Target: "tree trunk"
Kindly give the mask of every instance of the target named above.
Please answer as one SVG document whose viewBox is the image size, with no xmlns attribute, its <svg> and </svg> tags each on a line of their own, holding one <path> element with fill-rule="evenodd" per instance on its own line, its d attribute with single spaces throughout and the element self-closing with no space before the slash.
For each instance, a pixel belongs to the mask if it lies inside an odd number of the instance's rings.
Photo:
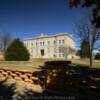
<svg viewBox="0 0 100 100">
<path fill-rule="evenodd" d="M 92 49 L 90 52 L 90 57 L 89 58 L 90 62 L 90 66 L 91 68 L 93 64 L 92 53 Z"/>
</svg>

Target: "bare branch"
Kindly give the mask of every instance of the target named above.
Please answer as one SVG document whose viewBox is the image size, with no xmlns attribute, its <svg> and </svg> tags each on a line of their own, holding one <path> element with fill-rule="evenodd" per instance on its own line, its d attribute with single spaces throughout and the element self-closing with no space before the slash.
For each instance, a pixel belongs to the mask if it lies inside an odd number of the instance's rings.
<svg viewBox="0 0 100 100">
<path fill-rule="evenodd" d="M 2 33 L 0 35 L 0 42 L 2 45 L 2 50 L 5 51 L 10 43 L 12 39 L 11 34 L 6 32 Z"/>
</svg>

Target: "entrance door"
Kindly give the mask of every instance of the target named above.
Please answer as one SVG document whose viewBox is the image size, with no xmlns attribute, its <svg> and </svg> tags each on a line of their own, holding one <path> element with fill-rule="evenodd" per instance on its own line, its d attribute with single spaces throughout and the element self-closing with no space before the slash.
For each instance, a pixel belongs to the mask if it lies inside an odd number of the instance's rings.
<svg viewBox="0 0 100 100">
<path fill-rule="evenodd" d="M 41 56 L 44 56 L 44 49 L 41 49 Z"/>
</svg>

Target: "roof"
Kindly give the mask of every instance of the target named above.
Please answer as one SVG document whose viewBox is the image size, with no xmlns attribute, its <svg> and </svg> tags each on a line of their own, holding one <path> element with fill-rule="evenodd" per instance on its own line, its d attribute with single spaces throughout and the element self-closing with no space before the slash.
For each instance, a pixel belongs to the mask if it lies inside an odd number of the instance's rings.
<svg viewBox="0 0 100 100">
<path fill-rule="evenodd" d="M 74 38 L 67 33 L 59 33 L 54 35 L 50 35 L 44 34 L 42 33 L 40 36 L 32 38 L 27 38 L 22 41 L 24 41 L 37 39 L 47 38 L 59 36 L 67 36 L 71 38 L 71 39 L 75 41 Z"/>
</svg>

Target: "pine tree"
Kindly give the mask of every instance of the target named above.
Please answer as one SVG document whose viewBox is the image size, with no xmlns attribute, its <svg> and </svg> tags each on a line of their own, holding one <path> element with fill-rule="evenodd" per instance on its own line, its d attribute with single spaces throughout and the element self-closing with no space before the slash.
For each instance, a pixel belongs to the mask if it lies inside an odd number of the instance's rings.
<svg viewBox="0 0 100 100">
<path fill-rule="evenodd" d="M 22 42 L 18 39 L 14 39 L 12 43 L 10 44 L 5 53 L 5 57 L 4 55 L 5 59 L 5 60 L 10 61 L 25 61 L 29 60 L 29 56 L 30 56 L 28 51 Z"/>
<path fill-rule="evenodd" d="M 80 56 L 83 58 L 89 58 L 89 54 L 90 56 L 89 51 L 89 43 L 84 39 L 81 43 L 80 50 L 81 48 L 80 52 Z"/>
<path fill-rule="evenodd" d="M 100 53 L 97 53 L 95 57 L 96 60 L 100 60 Z"/>
</svg>

